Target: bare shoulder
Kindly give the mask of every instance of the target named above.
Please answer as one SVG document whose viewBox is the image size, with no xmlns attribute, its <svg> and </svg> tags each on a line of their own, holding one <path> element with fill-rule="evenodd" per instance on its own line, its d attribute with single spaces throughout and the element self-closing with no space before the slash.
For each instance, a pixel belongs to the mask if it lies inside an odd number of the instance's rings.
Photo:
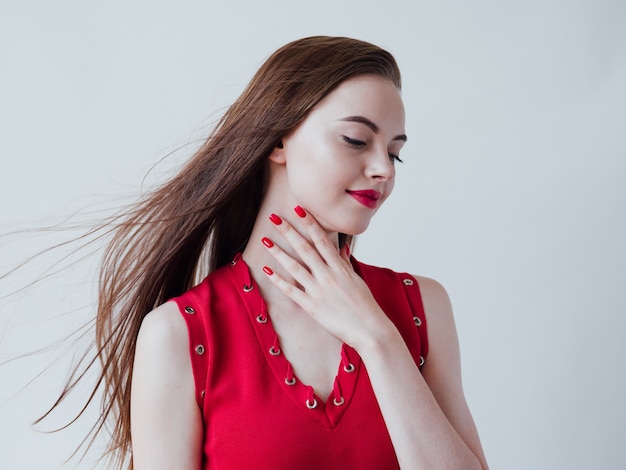
<svg viewBox="0 0 626 470">
<path fill-rule="evenodd" d="M 165 400 L 196 396 L 190 359 L 188 334 L 186 324 L 175 302 L 170 301 L 165 303 L 146 315 L 139 330 L 136 347 L 133 374 L 132 395 L 136 396 L 145 394 Z"/>
<path fill-rule="evenodd" d="M 143 321 L 139 332 L 137 347 L 151 347 L 151 345 L 160 345 L 160 347 L 173 348 L 176 350 L 181 346 L 186 346 L 188 341 L 187 326 L 175 302 L 171 301 L 163 304 L 146 315 Z M 188 351 L 184 348 L 185 353 Z"/>
<path fill-rule="evenodd" d="M 131 431 L 133 447 L 133 460 L 135 469 L 198 468 L 199 464 L 202 428 L 200 411 L 195 399 L 195 387 L 189 350 L 189 343 L 186 323 L 175 302 L 167 302 L 146 315 L 143 321 L 138 335 L 135 356 L 131 392 Z"/>
<path fill-rule="evenodd" d="M 452 316 L 452 309 L 449 297 L 447 292 L 443 285 L 434 279 L 422 276 L 412 275 L 418 282 L 424 305 L 426 312 L 429 317 L 434 315 L 441 316 Z"/>
<path fill-rule="evenodd" d="M 451 303 L 447 292 L 440 282 L 433 279 L 421 276 L 414 276 L 419 284 L 427 322 L 429 345 L 429 353 L 427 362 L 424 368 L 424 375 L 426 379 L 443 370 L 454 372 L 449 375 L 449 379 L 456 377 L 460 378 L 460 363 L 458 339 Z"/>
<path fill-rule="evenodd" d="M 165 303 L 146 315 L 143 321 L 138 335 L 135 355 L 134 374 L 133 382 L 137 378 L 141 377 L 141 382 L 133 383 L 134 388 L 141 390 L 144 384 L 150 383 L 154 386 L 184 388 L 189 389 L 193 382 L 190 360 L 187 326 L 175 302 L 169 302 Z"/>
</svg>

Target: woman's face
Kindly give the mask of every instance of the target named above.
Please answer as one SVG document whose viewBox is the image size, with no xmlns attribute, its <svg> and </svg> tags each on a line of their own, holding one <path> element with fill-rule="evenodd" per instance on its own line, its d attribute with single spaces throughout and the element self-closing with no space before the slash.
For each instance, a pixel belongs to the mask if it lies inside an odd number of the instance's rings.
<svg viewBox="0 0 626 470">
<path fill-rule="evenodd" d="M 399 92 L 391 81 L 372 75 L 362 75 L 347 80 L 321 101 L 295 130 L 283 139 L 283 147 L 269 158 L 280 165 L 286 176 L 285 200 L 298 204 L 310 211 L 327 231 L 351 234 L 361 234 L 367 227 L 371 218 L 393 190 L 395 176 L 395 164 L 401 149 L 406 140 L 404 125 L 404 109 Z"/>
</svg>

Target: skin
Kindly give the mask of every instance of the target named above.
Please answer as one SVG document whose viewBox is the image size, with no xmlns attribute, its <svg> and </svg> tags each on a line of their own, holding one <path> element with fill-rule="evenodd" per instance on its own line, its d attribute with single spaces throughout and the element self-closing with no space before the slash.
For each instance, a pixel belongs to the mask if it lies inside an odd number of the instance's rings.
<svg viewBox="0 0 626 470">
<path fill-rule="evenodd" d="M 398 91 L 391 82 L 375 76 L 359 76 L 343 83 L 316 106 L 298 128 L 283 139 L 283 145 L 270 155 L 270 181 L 248 244 L 242 254 L 265 299 L 284 352 L 301 382 L 311 385 L 320 397 L 330 396 L 342 344 L 350 344 L 363 359 L 402 469 L 487 469 L 487 464 L 462 389 L 458 341 L 449 299 L 442 286 L 429 278 L 418 277 L 427 318 L 430 349 L 426 364 L 420 373 L 395 326 L 380 309 L 362 279 L 352 269 L 346 249 L 338 250 L 337 233 L 362 234 L 377 210 L 392 191 L 395 177 L 395 160 L 404 142 L 404 108 Z M 195 401 L 194 386 L 189 356 L 187 328 L 174 302 L 168 302 L 149 314 L 143 322 L 137 344 L 131 400 L 131 420 L 135 469 L 200 468 L 202 429 L 201 417 Z M 375 207 L 369 207 L 351 196 L 351 191 L 369 189 L 381 193 Z M 283 219 L 277 226 L 268 217 L 275 212 Z M 261 243 L 261 237 L 270 238 L 275 244 L 269 248 Z M 298 205 L 306 209 L 304 218 L 292 210 Z M 353 120 L 354 116 L 364 117 L 376 127 Z M 262 271 L 263 266 L 271 267 L 271 275 Z"/>
</svg>

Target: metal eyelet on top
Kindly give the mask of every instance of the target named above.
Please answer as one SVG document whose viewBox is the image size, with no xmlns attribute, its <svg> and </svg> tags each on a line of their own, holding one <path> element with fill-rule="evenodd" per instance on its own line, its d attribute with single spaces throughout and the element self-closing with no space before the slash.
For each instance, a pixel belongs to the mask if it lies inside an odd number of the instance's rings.
<svg viewBox="0 0 626 470">
<path fill-rule="evenodd" d="M 346 373 L 350 373 L 354 371 L 355 369 L 354 365 L 351 363 L 350 363 L 346 366 L 344 365 L 343 369 Z"/>
<path fill-rule="evenodd" d="M 336 406 L 340 406 L 344 404 L 345 402 L 344 397 L 340 397 L 340 400 L 338 400 L 335 398 L 333 398 L 333 404 Z"/>
<path fill-rule="evenodd" d="M 416 316 L 414 317 L 413 318 L 416 326 L 420 327 L 422 323 L 420 318 Z"/>
<path fill-rule="evenodd" d="M 267 323 L 268 319 L 268 317 L 261 314 L 260 314 L 256 317 L 256 321 L 261 324 L 263 324 Z"/>
<path fill-rule="evenodd" d="M 247 293 L 253 290 L 253 286 L 251 283 L 250 285 L 244 284 L 243 287 L 243 291 Z"/>
<path fill-rule="evenodd" d="M 273 346 L 271 346 L 269 350 L 269 353 L 272 355 L 276 356 L 280 354 L 280 348 L 276 348 Z"/>
<path fill-rule="evenodd" d="M 295 385 L 296 381 L 295 377 L 290 378 L 292 379 L 286 378 L 285 379 L 285 383 L 290 386 L 291 386 Z"/>
<path fill-rule="evenodd" d="M 195 352 L 199 355 L 200 355 L 204 354 L 205 350 L 204 346 L 200 344 L 195 347 Z"/>
<path fill-rule="evenodd" d="M 236 258 L 232 260 L 230 264 L 232 265 L 230 266 L 235 266 L 237 263 L 237 258 Z"/>
<path fill-rule="evenodd" d="M 317 407 L 317 401 L 314 397 L 312 404 L 307 398 L 306 402 L 305 402 L 308 409 L 313 409 Z"/>
<path fill-rule="evenodd" d="M 190 306 L 186 306 L 185 309 L 184 309 L 187 314 L 195 314 L 195 312 L 194 308 Z"/>
<path fill-rule="evenodd" d="M 415 282 L 411 279 L 403 279 L 403 281 L 404 285 L 409 286 L 413 285 L 414 283 Z"/>
<path fill-rule="evenodd" d="M 425 362 L 425 360 L 423 356 L 420 356 L 420 358 L 419 367 L 423 366 Z"/>
</svg>

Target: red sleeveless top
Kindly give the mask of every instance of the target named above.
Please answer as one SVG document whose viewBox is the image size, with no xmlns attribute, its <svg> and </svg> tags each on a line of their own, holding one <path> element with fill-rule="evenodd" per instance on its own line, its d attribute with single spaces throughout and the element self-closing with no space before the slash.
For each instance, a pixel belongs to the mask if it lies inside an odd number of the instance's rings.
<svg viewBox="0 0 626 470">
<path fill-rule="evenodd" d="M 327 400 L 315 395 L 312 388 L 300 382 L 280 348 L 280 341 L 272 326 L 265 303 L 242 258 L 238 255 L 232 263 L 213 272 L 200 284 L 175 299 L 189 329 L 190 351 L 198 401 L 204 421 L 203 454 L 203 469 L 272 469 L 398 469 L 398 462 L 364 365 L 355 350 L 344 344 L 332 394 Z M 418 283 L 412 276 L 360 263 L 353 258 L 352 262 L 356 272 L 363 278 L 378 303 L 399 330 L 418 367 L 423 365 L 428 349 L 425 318 Z"/>
</svg>

